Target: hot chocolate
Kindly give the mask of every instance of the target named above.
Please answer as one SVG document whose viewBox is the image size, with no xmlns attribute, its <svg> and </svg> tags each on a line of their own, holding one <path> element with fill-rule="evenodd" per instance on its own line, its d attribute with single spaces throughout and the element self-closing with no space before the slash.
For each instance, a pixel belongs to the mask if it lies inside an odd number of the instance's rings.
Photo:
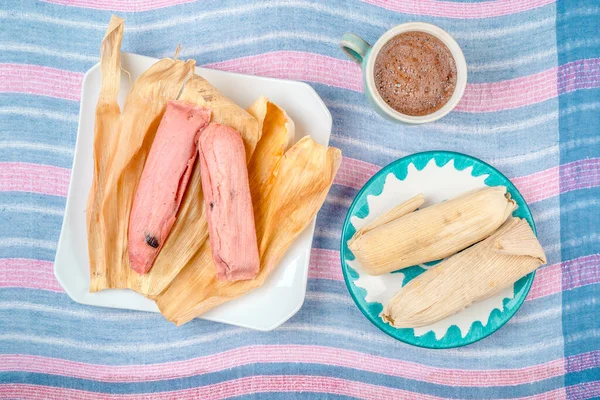
<svg viewBox="0 0 600 400">
<path fill-rule="evenodd" d="M 394 109 L 403 114 L 414 116 L 421 116 L 430 114 L 440 109 L 449 101 L 456 87 L 457 76 L 456 63 L 449 49 L 441 40 L 427 33 L 414 31 L 400 34 L 394 37 L 385 44 L 377 55 L 374 66 L 374 78 L 376 87 L 383 100 Z"/>
</svg>

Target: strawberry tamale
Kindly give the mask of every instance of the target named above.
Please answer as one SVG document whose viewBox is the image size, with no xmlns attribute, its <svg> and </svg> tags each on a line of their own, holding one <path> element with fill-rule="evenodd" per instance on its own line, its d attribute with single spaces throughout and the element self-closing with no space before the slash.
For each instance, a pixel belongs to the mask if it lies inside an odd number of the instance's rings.
<svg viewBox="0 0 600 400">
<path fill-rule="evenodd" d="M 199 142 L 201 177 L 209 231 L 209 236 L 216 273 L 218 279 L 232 281 L 252 279 L 257 275 L 260 266 L 252 202 L 249 186 L 246 158 L 243 140 L 238 132 L 232 128 L 211 122 L 202 133 Z"/>
<path fill-rule="evenodd" d="M 142 275 L 150 270 L 174 223 L 197 155 L 197 146 L 199 133 L 209 123 L 211 112 L 208 108 L 191 105 L 180 101 L 170 101 L 162 118 L 142 173 L 136 192 L 129 223 L 128 242 L 129 259 L 131 268 Z"/>
</svg>

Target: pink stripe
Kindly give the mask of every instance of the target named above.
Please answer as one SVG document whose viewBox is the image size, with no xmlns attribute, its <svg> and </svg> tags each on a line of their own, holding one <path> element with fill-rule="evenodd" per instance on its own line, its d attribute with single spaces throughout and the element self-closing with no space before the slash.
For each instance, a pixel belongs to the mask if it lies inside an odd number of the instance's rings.
<svg viewBox="0 0 600 400">
<path fill-rule="evenodd" d="M 554 98 L 560 93 L 600 86 L 600 59 L 589 59 L 576 61 L 532 75 L 499 82 L 475 84 L 468 84 L 463 98 L 456 109 L 463 112 L 490 112 L 526 106 Z M 207 65 L 207 67 L 228 71 L 287 79 L 301 80 L 325 84 L 356 91 L 363 91 L 361 69 L 352 62 L 312 53 L 292 51 L 278 51 L 234 59 Z M 79 101 L 82 74 L 74 72 L 32 65 L 14 64 L 0 64 L 0 78 L 4 84 L 0 91 L 7 92 L 28 93 Z M 556 75 L 560 75 L 558 84 Z"/>
<path fill-rule="evenodd" d="M 573 386 L 567 387 L 567 393 L 569 399 L 576 399 L 580 400 L 587 399 L 598 399 L 600 396 L 600 380 L 589 382 L 583 383 Z"/>
<path fill-rule="evenodd" d="M 456 111 L 471 112 L 490 112 L 520 107 L 537 103 L 553 98 L 557 97 L 557 68 L 549 70 L 532 75 L 500 82 L 473 84 L 468 84 L 462 99 L 456 107 Z"/>
<path fill-rule="evenodd" d="M 535 279 L 526 300 L 531 300 L 558 293 L 562 291 L 562 272 L 560 264 L 554 264 L 542 268 L 537 271 Z"/>
<path fill-rule="evenodd" d="M 558 67 L 532 75 L 499 82 L 474 84 L 468 84 L 463 97 L 456 109 L 459 111 L 475 113 L 496 111 L 516 108 L 533 104 L 557 97 L 558 91 L 562 93 L 583 88 L 599 87 L 600 79 L 600 59 L 580 60 L 560 66 L 561 80 L 560 87 L 557 87 Z M 208 65 L 205 67 L 241 73 L 287 79 L 301 80 L 319 83 L 356 91 L 363 91 L 362 73 L 355 63 L 313 53 L 290 51 L 280 51 L 229 60 Z"/>
<path fill-rule="evenodd" d="M 285 79 L 302 80 L 320 83 L 357 91 L 362 91 L 362 77 L 360 67 L 353 62 L 313 53 L 294 51 L 278 51 L 234 59 L 206 65 L 206 67 L 220 70 Z"/>
<path fill-rule="evenodd" d="M 580 371 L 595 367 L 595 361 L 600 355 L 600 351 L 592 352 L 555 360 L 542 364 L 516 369 L 478 370 L 440 368 L 348 350 L 321 346 L 285 345 L 267 345 L 243 347 L 212 355 L 181 361 L 160 364 L 126 365 L 119 366 L 91 364 L 39 356 L 14 354 L 0 355 L 0 371 L 21 371 L 57 375 L 108 382 L 141 382 L 184 378 L 226 370 L 232 368 L 260 363 L 305 363 L 320 364 L 354 369 L 443 385 L 473 387 L 482 387 L 502 385 L 517 385 L 536 382 L 565 374 L 565 365 L 569 365 L 570 371 Z"/>
<path fill-rule="evenodd" d="M 136 12 L 147 11 L 188 3 L 193 2 L 197 0 L 130 0 L 126 1 L 114 0 L 41 0 L 45 2 L 62 5 L 103 10 L 107 10 L 125 12 Z"/>
<path fill-rule="evenodd" d="M 600 253 L 587 256 L 571 260 L 562 263 L 562 267 L 563 275 L 562 284 L 565 290 L 568 290 L 587 285 L 600 283 Z"/>
<path fill-rule="evenodd" d="M 63 292 L 62 288 L 55 278 L 53 271 L 53 262 L 29 259 L 0 259 L 0 287 L 13 287 L 37 289 L 48 290 L 58 292 Z"/>
<path fill-rule="evenodd" d="M 518 189 L 528 203 L 536 202 L 555 196 L 559 194 L 559 167 L 555 167 L 521 177 L 516 177 L 511 180 Z"/>
<path fill-rule="evenodd" d="M 567 372 L 571 373 L 574 372 L 579 372 L 590 368 L 594 368 L 600 366 L 600 351 L 594 351 L 592 352 L 584 353 L 569 357 L 566 361 L 567 368 Z"/>
<path fill-rule="evenodd" d="M 0 64 L 0 92 L 24 93 L 31 94 L 54 97 L 68 100 L 79 101 L 83 74 L 79 73 L 34 65 L 18 64 Z"/>
<path fill-rule="evenodd" d="M 373 175 L 381 169 L 379 166 L 359 160 L 347 157 L 343 157 L 342 162 L 334 181 L 335 184 L 351 187 L 356 189 L 360 189 Z"/>
<path fill-rule="evenodd" d="M 461 3 L 452 1 L 430 0 L 363 0 L 364 2 L 401 13 L 432 16 L 458 18 L 487 18 L 513 14 L 529 10 L 549 4 L 554 3 L 554 0 L 532 0 L 528 1 L 514 0 L 501 0 L 467 3 Z"/>
<path fill-rule="evenodd" d="M 325 249 L 313 248 L 311 253 L 309 273 L 309 278 L 316 279 L 327 279 L 340 281 L 343 280 L 339 252 Z"/>
<path fill-rule="evenodd" d="M 12 191 L 27 192 L 67 197 L 70 175 L 69 169 L 46 165 L 42 165 L 16 162 L 0 162 L 0 192 L 7 191 Z"/>
<path fill-rule="evenodd" d="M 458 3 L 450 1 L 426 0 L 392 0 L 362 0 L 368 3 L 402 13 L 457 18 L 485 18 L 517 13 L 553 3 L 553 0 L 533 0 L 529 1 L 501 0 L 472 3 Z M 126 12 L 136 12 L 153 10 L 170 6 L 188 3 L 195 0 L 137 0 L 122 2 L 115 0 L 42 0 L 49 3 L 79 7 Z"/>
<path fill-rule="evenodd" d="M 600 87 L 600 59 L 596 58 L 594 59 L 587 59 L 579 60 L 560 66 L 558 70 L 559 93 L 560 94 L 586 88 L 595 88 Z"/>
<path fill-rule="evenodd" d="M 536 202 L 574 190 L 600 186 L 600 159 L 589 159 L 577 161 L 524 176 L 511 179 L 528 203 Z M 348 157 L 344 157 L 339 171 L 334 182 L 336 184 L 359 189 L 382 167 L 370 163 Z"/>
</svg>

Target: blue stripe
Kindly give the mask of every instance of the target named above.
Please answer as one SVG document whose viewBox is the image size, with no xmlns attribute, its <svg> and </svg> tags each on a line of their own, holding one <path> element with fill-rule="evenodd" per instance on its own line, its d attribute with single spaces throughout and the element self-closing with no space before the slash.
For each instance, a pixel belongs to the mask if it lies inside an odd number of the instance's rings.
<svg viewBox="0 0 600 400">
<path fill-rule="evenodd" d="M 277 335 L 277 344 L 316 345 L 334 347 L 446 368 L 477 368 L 478 363 L 485 363 L 486 368 L 516 368 L 548 362 L 562 357 L 562 340 L 557 340 L 554 332 L 560 329 L 560 315 L 540 312 L 560 307 L 560 295 L 549 296 L 526 302 L 514 321 L 481 342 L 465 348 L 444 351 L 443 357 L 436 351 L 412 348 L 389 337 L 370 324 L 353 304 L 343 282 L 311 278 L 308 287 L 308 294 L 303 308 L 290 321 L 274 332 L 264 333 L 198 320 L 177 328 L 159 315 L 131 311 L 97 308 L 75 304 L 65 294 L 25 289 L 0 289 L 0 319 L 4 322 L 0 335 L 17 335 L 9 340 L 0 338 L 0 352 L 8 354 L 29 354 L 106 364 L 141 363 L 157 363 L 199 357 L 244 346 L 273 344 L 273 335 Z M 1 307 L 6 301 L 51 307 L 59 311 L 28 309 L 6 309 Z M 532 322 L 519 322 L 519 318 L 533 318 Z M 533 345 L 530 339 L 533 335 L 538 339 Z M 540 332 L 538 326 L 547 328 Z M 55 342 L 64 339 L 67 343 Z"/>
<path fill-rule="evenodd" d="M 179 36 L 182 44 L 182 56 L 195 58 L 200 65 L 264 52 L 290 49 L 314 52 L 340 58 L 344 58 L 336 44 L 344 31 L 353 30 L 372 43 L 386 30 L 399 23 L 414 21 L 414 15 L 398 14 L 360 2 L 343 7 L 327 7 L 320 3 L 307 2 L 308 6 L 302 7 L 281 6 L 277 7 L 262 7 L 238 14 L 235 25 L 228 23 L 232 17 L 221 15 L 195 19 L 162 29 L 135 29 L 140 25 L 155 24 L 188 15 L 184 9 L 189 8 L 193 16 L 224 8 L 216 2 L 199 13 L 194 5 L 184 5 L 127 16 L 127 28 L 123 44 L 123 50 L 155 57 L 164 57 L 173 54 L 174 48 L 171 37 Z M 555 66 L 556 54 L 537 56 L 528 61 L 520 60 L 517 68 L 511 60 L 532 55 L 530 42 L 519 40 L 525 33 L 518 31 L 504 35 L 499 30 L 517 26 L 524 26 L 541 21 L 548 21 L 524 32 L 539 45 L 535 49 L 554 49 L 554 4 L 521 13 L 495 18 L 491 24 L 488 19 L 479 24 L 454 19 L 431 17 L 418 17 L 422 21 L 437 24 L 456 36 L 464 51 L 467 61 L 473 69 L 469 77 L 472 82 L 498 81 L 532 74 Z M 96 27 L 86 30 L 84 26 L 77 26 L 78 40 L 73 42 L 71 35 L 73 27 L 38 20 L 34 21 L 21 19 L 13 12 L 5 29 L 0 29 L 0 42 L 13 43 L 11 32 L 28 29 L 32 33 L 18 43 L 49 48 L 96 58 L 103 31 Z M 8 53 L 10 62 L 19 62 L 24 57 L 33 62 L 84 72 L 94 63 L 84 60 L 50 57 L 12 51 Z M 47 5 L 45 17 L 83 24 L 88 21 L 96 26 L 109 20 L 110 12 L 86 10 L 87 18 L 82 18 L 80 14 L 73 15 L 76 10 Z M 256 42 L 229 47 L 227 51 L 209 50 L 213 46 L 244 40 L 249 38 L 264 38 Z M 477 70 L 491 61 L 509 64 L 489 70 Z M 326 13 L 315 13 L 313 7 L 334 9 L 335 19 Z M 292 34 L 294 36 L 281 39 L 267 37 L 275 32 Z M 222 28 L 217 31 L 205 30 L 201 28 L 212 23 Z M 247 3 L 238 0 L 227 7 L 248 7 Z M 260 15 L 261 19 L 272 23 L 257 26 L 254 19 Z M 53 31 L 52 42 L 43 33 Z M 314 36 L 326 38 L 327 42 L 315 41 Z M 370 25 L 368 21 L 378 21 L 376 25 Z M 190 34 L 182 36 L 182 31 Z"/>
<path fill-rule="evenodd" d="M 310 364 L 280 363 L 273 364 L 250 365 L 188 378 L 138 383 L 108 383 L 47 374 L 11 372 L 0 373 L 0 381 L 26 383 L 115 394 L 138 393 L 153 393 L 171 390 L 180 390 L 214 384 L 258 374 L 262 375 L 303 374 L 326 377 L 339 378 L 397 389 L 450 398 L 466 398 L 470 399 L 495 398 L 502 395 L 503 390 L 495 387 L 474 387 L 444 386 L 438 385 L 352 369 Z M 511 392 L 515 396 L 528 396 L 552 390 L 562 386 L 562 376 L 528 384 L 511 386 Z"/>
</svg>

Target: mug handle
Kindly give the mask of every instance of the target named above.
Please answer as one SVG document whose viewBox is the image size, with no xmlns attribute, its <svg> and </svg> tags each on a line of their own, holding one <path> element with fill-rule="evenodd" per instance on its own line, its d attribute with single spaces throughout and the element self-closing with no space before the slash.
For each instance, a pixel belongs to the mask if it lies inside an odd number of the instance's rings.
<svg viewBox="0 0 600 400">
<path fill-rule="evenodd" d="M 361 65 L 371 47 L 371 45 L 363 39 L 356 35 L 351 33 L 345 33 L 342 37 L 340 44 L 341 48 L 348 56 L 351 59 L 360 65 Z"/>
</svg>

